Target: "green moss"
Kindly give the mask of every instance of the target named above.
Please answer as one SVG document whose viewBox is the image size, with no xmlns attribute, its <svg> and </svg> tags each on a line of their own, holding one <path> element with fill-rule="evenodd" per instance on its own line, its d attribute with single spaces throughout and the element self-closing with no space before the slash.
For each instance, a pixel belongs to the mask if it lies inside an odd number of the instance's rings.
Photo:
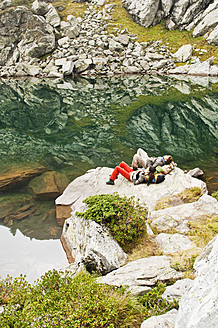
<svg viewBox="0 0 218 328">
<path fill-rule="evenodd" d="M 182 192 L 175 195 L 171 197 L 164 197 L 160 199 L 157 203 L 155 207 L 155 210 L 158 210 L 173 206 L 176 206 L 181 204 L 190 203 L 197 201 L 202 195 L 202 191 L 201 189 L 197 187 L 192 187 L 194 188 L 187 188 Z"/>
</svg>

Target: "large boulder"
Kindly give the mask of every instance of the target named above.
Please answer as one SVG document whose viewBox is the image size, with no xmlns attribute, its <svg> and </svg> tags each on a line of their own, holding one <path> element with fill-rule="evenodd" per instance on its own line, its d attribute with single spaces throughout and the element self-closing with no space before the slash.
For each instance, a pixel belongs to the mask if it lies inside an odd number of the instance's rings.
<svg viewBox="0 0 218 328">
<path fill-rule="evenodd" d="M 153 210 L 158 200 L 166 196 L 172 196 L 180 192 L 184 191 L 185 188 L 198 187 L 202 190 L 203 193 L 207 192 L 206 185 L 203 181 L 193 178 L 189 175 L 185 174 L 182 170 L 176 167 L 170 174 L 166 175 L 165 181 L 159 184 L 152 184 L 148 186 L 144 184 L 135 185 L 120 175 L 116 181 L 114 186 L 106 185 L 106 182 L 114 169 L 103 167 L 98 167 L 98 168 L 90 170 L 82 176 L 79 177 L 70 183 L 61 196 L 56 199 L 56 208 L 63 206 L 71 206 L 72 212 L 75 212 L 81 206 L 84 199 L 92 195 L 101 194 L 112 194 L 116 192 L 121 196 L 125 196 L 130 197 L 135 196 L 135 198 L 140 200 L 140 202 L 148 207 L 149 212 Z"/>
<path fill-rule="evenodd" d="M 211 4 L 209 5 L 202 16 L 202 18 L 198 24 L 195 28 L 193 32 L 193 36 L 196 37 L 206 34 L 210 29 L 218 25 L 218 1 L 216 0 Z"/>
<path fill-rule="evenodd" d="M 160 0 L 149 0 L 145 1 L 141 0 L 125 0 L 124 2 L 124 6 L 126 7 L 128 11 L 134 18 L 139 24 L 145 27 L 149 27 L 153 22 L 155 18 L 158 8 Z"/>
<path fill-rule="evenodd" d="M 181 279 L 182 274 L 178 272 L 170 266 L 170 259 L 165 256 L 150 256 L 152 257 L 143 258 L 130 262 L 122 267 L 109 273 L 106 275 L 97 279 L 98 282 L 119 287 L 122 286 L 127 286 L 129 291 L 133 294 L 138 295 L 142 295 L 146 293 L 153 287 L 155 287 L 158 281 L 165 282 L 169 281 L 173 279 Z"/>
<path fill-rule="evenodd" d="M 176 309 L 172 309 L 172 310 L 164 314 L 157 316 L 153 316 L 149 318 L 142 323 L 141 328 L 174 328 L 177 312 L 177 310 Z"/>
<path fill-rule="evenodd" d="M 191 203 L 180 205 L 159 210 L 155 211 L 151 211 L 150 213 L 149 220 L 153 220 L 157 218 L 165 216 L 166 218 L 170 216 L 175 216 L 181 220 L 177 219 L 177 221 L 181 223 L 181 221 L 188 220 L 193 220 L 207 217 L 208 216 L 218 215 L 218 203 L 216 199 L 211 196 L 204 194 L 198 201 Z"/>
<path fill-rule="evenodd" d="M 161 20 L 166 19 L 166 27 L 170 29 L 178 28 L 181 30 L 186 29 L 190 30 L 194 29 L 193 36 L 199 36 L 204 34 L 217 25 L 217 1 L 212 2 L 209 0 L 191 0 L 193 1 L 185 0 L 147 0 L 149 1 L 137 0 L 132 1 L 130 0 L 123 0 L 124 6 L 136 22 L 145 27 L 158 24 Z"/>
<path fill-rule="evenodd" d="M 28 60 L 33 57 L 40 57 L 52 51 L 55 47 L 55 37 L 52 26 L 46 22 L 45 18 L 41 16 L 34 15 L 31 10 L 23 6 L 20 6 L 15 8 L 10 8 L 5 11 L 0 13 L 0 51 L 1 49 L 0 65 L 4 66 L 11 57 L 13 60 L 13 54 L 17 52 L 16 58 L 14 58 L 15 64 L 17 60 L 23 61 L 24 60 Z M 10 64 L 14 64 L 12 61 Z"/>
<path fill-rule="evenodd" d="M 179 304 L 179 308 L 175 324 L 175 328 L 202 328 L 206 327 L 209 328 L 213 328 L 217 326 L 218 310 L 218 292 L 217 288 L 218 272 L 218 236 L 216 236 L 205 248 L 198 258 L 195 260 L 194 267 L 197 273 L 197 277 L 194 279 L 193 284 L 189 291 L 183 295 L 181 299 Z"/>
<path fill-rule="evenodd" d="M 84 219 L 72 214 L 71 218 L 66 220 L 63 229 L 61 240 L 67 255 L 68 261 L 71 263 L 75 262 L 75 263 L 84 265 L 88 272 L 96 271 L 101 274 L 105 274 L 113 270 L 118 268 L 125 263 L 127 256 L 105 227 L 103 227 L 94 221 Z"/>
</svg>

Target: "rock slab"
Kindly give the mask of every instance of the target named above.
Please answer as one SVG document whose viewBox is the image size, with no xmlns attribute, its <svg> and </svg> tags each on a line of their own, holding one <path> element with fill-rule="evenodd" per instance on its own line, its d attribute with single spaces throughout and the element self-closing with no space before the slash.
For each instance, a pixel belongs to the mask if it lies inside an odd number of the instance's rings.
<svg viewBox="0 0 218 328">
<path fill-rule="evenodd" d="M 193 284 L 189 291 L 183 295 L 181 299 L 179 304 L 179 308 L 175 324 L 175 328 L 202 328 L 206 327 L 209 328 L 213 328 L 217 327 L 218 311 L 218 290 L 217 286 L 218 276 L 218 236 L 216 236 L 204 249 L 200 256 L 195 260 L 194 267 L 197 273 L 197 277 L 194 279 Z"/>
</svg>

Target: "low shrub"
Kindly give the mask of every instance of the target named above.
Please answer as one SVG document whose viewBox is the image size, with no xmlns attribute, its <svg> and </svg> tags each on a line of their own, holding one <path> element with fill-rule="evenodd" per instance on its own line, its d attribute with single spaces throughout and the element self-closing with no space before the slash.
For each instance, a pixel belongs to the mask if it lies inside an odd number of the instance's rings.
<svg viewBox="0 0 218 328">
<path fill-rule="evenodd" d="M 146 318 L 150 317 L 151 316 L 155 316 L 163 314 L 169 311 L 174 308 L 178 309 L 178 301 L 175 300 L 171 303 L 164 299 L 162 299 L 162 295 L 164 292 L 166 288 L 166 284 L 162 283 L 160 283 L 155 287 L 153 288 L 147 293 L 139 299 L 140 303 L 145 307 L 145 314 Z"/>
<path fill-rule="evenodd" d="M 96 284 L 95 277 L 83 272 L 74 278 L 68 274 L 54 270 L 48 272 L 37 281 L 34 285 L 30 285 L 23 276 L 13 280 L 9 276 L 7 279 L 0 281 L 1 303 L 4 303 L 4 310 L 0 315 L 0 328 L 17 327 L 32 327 L 37 328 L 56 327 L 63 328 L 68 327 L 77 328 L 81 327 L 112 328 L 120 328 L 124 327 L 135 328 L 140 327 L 143 320 L 143 306 L 134 298 L 128 295 L 122 290 L 114 290 L 111 286 Z"/>
<path fill-rule="evenodd" d="M 77 212 L 76 215 L 84 218 L 93 220 L 108 227 L 111 233 L 117 241 L 125 250 L 129 250 L 133 245 L 135 245 L 146 232 L 146 224 L 145 220 L 147 213 L 147 209 L 143 206 L 138 204 L 140 203 L 134 200 L 134 197 L 128 198 L 125 196 L 121 197 L 117 194 L 112 195 L 106 194 L 97 195 L 88 197 L 83 201 L 88 205 L 88 209 L 84 212 Z"/>
</svg>

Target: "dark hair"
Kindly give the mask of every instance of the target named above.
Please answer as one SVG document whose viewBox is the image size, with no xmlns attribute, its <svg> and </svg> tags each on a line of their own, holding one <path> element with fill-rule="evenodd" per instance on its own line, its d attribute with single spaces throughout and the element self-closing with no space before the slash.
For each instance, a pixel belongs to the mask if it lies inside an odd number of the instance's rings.
<svg viewBox="0 0 218 328">
<path fill-rule="evenodd" d="M 155 170 L 156 172 L 156 168 L 152 166 L 150 166 L 149 169 L 148 178 L 149 176 L 148 183 L 148 184 L 151 183 L 155 176 L 154 175 Z"/>
<path fill-rule="evenodd" d="M 167 160 L 166 161 L 165 160 L 166 164 L 170 164 L 173 160 L 173 157 L 170 155 L 169 155 Z"/>
</svg>

